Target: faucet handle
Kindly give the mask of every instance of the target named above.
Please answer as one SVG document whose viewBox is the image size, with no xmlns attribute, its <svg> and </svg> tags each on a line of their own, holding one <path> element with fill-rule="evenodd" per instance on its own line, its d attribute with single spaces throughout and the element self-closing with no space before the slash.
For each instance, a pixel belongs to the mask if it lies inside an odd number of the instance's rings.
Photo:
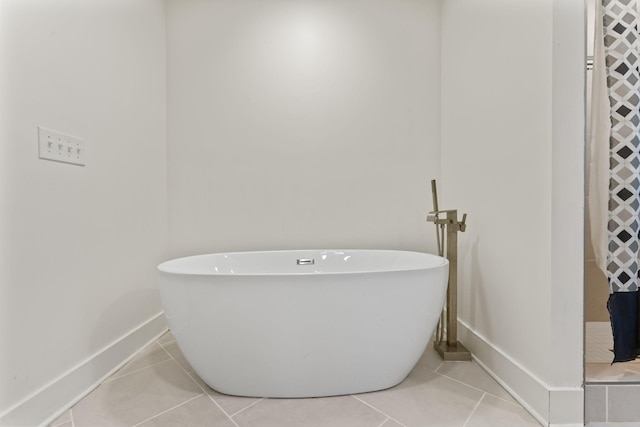
<svg viewBox="0 0 640 427">
<path fill-rule="evenodd" d="M 459 228 L 459 231 L 464 232 L 466 229 L 466 219 L 467 215 L 468 214 L 464 213 L 462 219 L 458 224 Z"/>
</svg>

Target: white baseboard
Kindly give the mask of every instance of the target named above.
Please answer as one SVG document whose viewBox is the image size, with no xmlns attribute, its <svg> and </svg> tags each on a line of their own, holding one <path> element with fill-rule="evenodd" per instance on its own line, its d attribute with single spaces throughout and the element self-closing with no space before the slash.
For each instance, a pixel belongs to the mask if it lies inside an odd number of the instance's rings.
<svg viewBox="0 0 640 427">
<path fill-rule="evenodd" d="M 563 427 L 584 426 L 584 388 L 580 387 L 553 387 L 548 385 L 516 360 L 511 357 L 469 326 L 465 322 L 458 320 L 458 335 L 461 342 L 472 352 L 474 360 L 480 365 L 528 411 L 534 418 L 544 426 L 555 427 Z"/>
<path fill-rule="evenodd" d="M 167 324 L 163 311 L 132 330 L 76 366 L 41 388 L 7 411 L 0 418 L 0 426 L 35 426 L 48 425 L 95 388 L 104 380 L 130 360 L 137 352 L 155 340 L 167 330 Z"/>
</svg>

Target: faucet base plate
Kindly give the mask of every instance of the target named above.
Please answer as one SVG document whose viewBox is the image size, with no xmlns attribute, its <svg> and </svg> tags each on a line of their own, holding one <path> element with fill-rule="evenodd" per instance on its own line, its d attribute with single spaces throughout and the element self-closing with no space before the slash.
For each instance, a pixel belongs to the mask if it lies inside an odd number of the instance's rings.
<svg viewBox="0 0 640 427">
<path fill-rule="evenodd" d="M 463 345 L 458 341 L 455 346 L 449 346 L 446 341 L 445 341 L 438 345 L 434 342 L 434 348 L 444 361 L 470 361 L 472 360 L 470 351 Z"/>
</svg>

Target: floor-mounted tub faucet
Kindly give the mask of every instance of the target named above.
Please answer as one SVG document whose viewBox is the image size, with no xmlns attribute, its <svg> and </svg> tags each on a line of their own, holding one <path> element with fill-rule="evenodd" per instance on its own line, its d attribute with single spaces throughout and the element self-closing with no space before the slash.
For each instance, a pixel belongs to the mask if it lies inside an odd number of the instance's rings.
<svg viewBox="0 0 640 427">
<path fill-rule="evenodd" d="M 437 197 L 436 180 L 431 181 L 434 210 L 428 213 L 427 222 L 433 222 L 436 226 L 438 250 L 440 256 L 444 256 L 444 249 L 446 245 L 446 257 L 449 261 L 449 280 L 446 301 L 446 320 L 443 315 L 436 331 L 435 349 L 445 361 L 466 361 L 471 360 L 471 354 L 457 339 L 457 232 L 465 232 L 467 213 L 463 214 L 462 220 L 458 222 L 458 215 L 457 210 L 439 210 Z M 444 333 L 444 325 L 446 325 L 446 342 L 443 338 Z M 446 216 L 440 219 L 440 213 Z M 445 227 L 446 229 L 446 240 L 445 237 Z"/>
</svg>

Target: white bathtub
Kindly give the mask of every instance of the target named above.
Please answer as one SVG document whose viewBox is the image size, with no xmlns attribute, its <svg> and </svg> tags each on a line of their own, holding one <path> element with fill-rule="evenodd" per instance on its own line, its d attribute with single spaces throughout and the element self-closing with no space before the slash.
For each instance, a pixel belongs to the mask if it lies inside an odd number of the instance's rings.
<svg viewBox="0 0 640 427">
<path fill-rule="evenodd" d="M 429 342 L 444 304 L 448 274 L 448 261 L 443 258 L 419 252 L 363 250 L 305 250 L 232 253 L 201 255 L 168 261 L 158 266 L 160 291 L 169 326 L 181 351 L 201 379 L 217 392 L 239 396 L 296 398 L 350 394 L 385 389 L 400 383 L 413 368 Z"/>
</svg>

